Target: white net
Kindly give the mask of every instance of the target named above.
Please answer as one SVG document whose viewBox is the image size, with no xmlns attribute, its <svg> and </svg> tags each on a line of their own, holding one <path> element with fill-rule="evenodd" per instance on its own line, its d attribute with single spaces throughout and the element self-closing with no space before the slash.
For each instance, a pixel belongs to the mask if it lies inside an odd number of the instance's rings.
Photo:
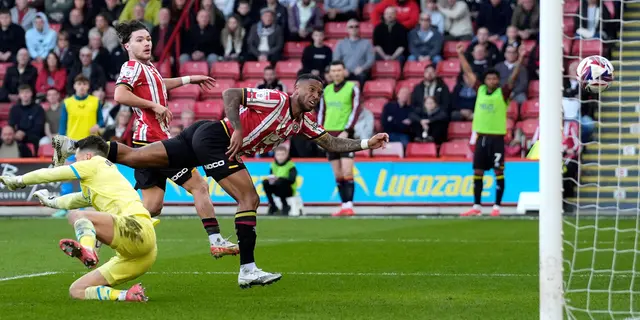
<svg viewBox="0 0 640 320">
<path fill-rule="evenodd" d="M 579 59 L 595 53 L 610 58 L 615 70 L 615 81 L 609 89 L 598 97 L 581 99 L 583 116 L 590 110 L 584 103 L 593 102 L 594 130 L 590 140 L 583 139 L 582 160 L 574 162 L 578 169 L 574 177 L 564 175 L 565 186 L 577 186 L 576 194 L 565 199 L 565 207 L 575 214 L 565 213 L 564 226 L 565 291 L 566 311 L 568 319 L 640 319 L 640 250 L 638 246 L 640 231 L 640 125 L 640 0 L 603 2 L 600 10 L 611 10 L 610 19 L 601 19 L 600 32 L 608 31 L 609 40 L 603 40 L 603 51 L 599 53 L 591 51 L 591 43 L 575 40 L 571 51 L 565 50 L 565 60 Z M 584 116 L 581 120 L 583 133 L 588 133 L 590 122 Z M 565 11 L 565 21 L 576 16 Z M 565 39 L 574 39 L 569 35 L 565 34 Z M 564 160 L 569 165 L 571 160 Z"/>
</svg>

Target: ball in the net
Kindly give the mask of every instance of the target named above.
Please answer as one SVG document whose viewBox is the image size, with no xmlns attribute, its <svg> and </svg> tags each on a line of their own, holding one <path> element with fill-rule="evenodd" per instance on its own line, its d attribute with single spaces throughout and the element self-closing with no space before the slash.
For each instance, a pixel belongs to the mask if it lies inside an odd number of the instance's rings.
<svg viewBox="0 0 640 320">
<path fill-rule="evenodd" d="M 577 79 L 581 84 L 585 91 L 597 93 L 607 90 L 613 81 L 614 73 L 614 69 L 609 60 L 601 56 L 594 55 L 583 59 L 580 63 L 577 69 Z"/>
</svg>

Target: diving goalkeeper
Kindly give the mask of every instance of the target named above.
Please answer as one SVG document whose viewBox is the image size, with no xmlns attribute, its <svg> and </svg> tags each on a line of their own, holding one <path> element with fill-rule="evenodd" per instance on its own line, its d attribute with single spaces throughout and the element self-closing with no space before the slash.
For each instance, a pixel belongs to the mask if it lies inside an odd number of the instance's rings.
<svg viewBox="0 0 640 320">
<path fill-rule="evenodd" d="M 76 163 L 54 168 L 37 170 L 21 176 L 1 176 L 0 181 L 12 190 L 42 183 L 79 180 L 82 191 L 59 197 L 50 197 L 47 190 L 39 190 L 35 194 L 43 205 L 59 209 L 75 209 L 93 206 L 97 211 L 87 211 L 73 210 L 68 215 L 68 220 L 74 227 L 77 240 L 67 239 L 60 240 L 60 247 L 66 255 L 77 258 L 91 270 L 98 265 L 98 257 L 94 249 L 97 239 L 115 250 L 117 254 L 105 264 L 81 277 L 69 287 L 71 298 L 89 300 L 134 301 L 147 301 L 142 284 L 135 284 L 128 290 L 116 290 L 113 286 L 137 278 L 147 272 L 156 260 L 157 250 L 155 232 L 149 212 L 144 207 L 139 196 L 124 177 L 120 174 L 115 165 L 106 159 L 108 144 L 98 136 L 90 136 L 79 141 L 76 153 Z"/>
</svg>

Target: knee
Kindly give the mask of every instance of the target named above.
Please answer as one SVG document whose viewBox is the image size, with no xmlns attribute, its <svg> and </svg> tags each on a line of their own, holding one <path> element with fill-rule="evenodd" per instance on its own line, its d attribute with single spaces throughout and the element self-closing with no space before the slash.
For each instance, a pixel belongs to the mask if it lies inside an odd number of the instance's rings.
<svg viewBox="0 0 640 320">
<path fill-rule="evenodd" d="M 84 299 L 85 297 L 85 289 L 87 288 L 82 285 L 78 284 L 76 280 L 69 288 L 69 293 L 71 298 L 76 299 Z"/>
<path fill-rule="evenodd" d="M 238 202 L 240 206 L 246 209 L 247 208 L 257 209 L 259 205 L 260 200 L 258 195 L 255 191 L 251 192 L 244 193 Z"/>
<path fill-rule="evenodd" d="M 190 185 L 187 191 L 192 194 L 194 198 L 198 198 L 202 197 L 207 198 L 209 197 L 209 187 L 205 180 L 203 179 L 198 179 L 199 181 L 194 184 Z"/>
<path fill-rule="evenodd" d="M 73 225 L 76 221 L 84 217 L 84 213 L 80 210 L 70 210 L 68 213 L 67 218 L 69 223 Z"/>
<path fill-rule="evenodd" d="M 157 203 L 150 204 L 146 206 L 145 206 L 149 212 L 152 217 L 156 217 L 156 216 L 160 215 L 163 209 L 163 205 L 162 202 L 155 202 Z"/>
</svg>

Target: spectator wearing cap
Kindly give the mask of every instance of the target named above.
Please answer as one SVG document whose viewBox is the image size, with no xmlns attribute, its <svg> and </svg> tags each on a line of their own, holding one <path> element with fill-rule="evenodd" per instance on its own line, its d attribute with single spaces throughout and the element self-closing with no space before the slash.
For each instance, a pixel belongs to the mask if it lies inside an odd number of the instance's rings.
<svg viewBox="0 0 640 320">
<path fill-rule="evenodd" d="M 209 11 L 203 9 L 198 12 L 196 21 L 198 22 L 190 28 L 185 35 L 182 50 L 183 54 L 181 54 L 180 59 L 181 62 L 192 61 L 202 61 L 206 60 L 209 65 L 210 66 L 218 60 L 218 57 L 223 55 L 223 52 L 219 36 L 220 36 L 220 31 L 216 30 L 214 26 L 210 24 L 210 15 Z"/>
<path fill-rule="evenodd" d="M 408 32 L 406 28 L 396 20 L 396 11 L 395 7 L 387 7 L 384 12 L 384 21 L 377 25 L 374 30 L 373 37 L 373 42 L 377 60 L 397 60 L 402 63 L 406 59 L 405 55 L 407 52 L 407 36 Z"/>
<path fill-rule="evenodd" d="M 284 31 L 275 21 L 275 12 L 269 8 L 265 8 L 261 10 L 261 18 L 259 22 L 252 26 L 251 30 L 248 35 L 247 44 L 249 55 L 249 60 L 254 61 L 270 61 L 274 63 L 281 60 L 282 52 L 284 45 Z"/>
<path fill-rule="evenodd" d="M 438 5 L 438 9 L 445 17 L 445 23 L 446 35 L 445 39 L 450 40 L 471 40 L 473 36 L 473 28 L 470 11 L 466 3 L 462 0 L 446 0 L 446 5 Z"/>
<path fill-rule="evenodd" d="M 295 41 L 310 40 L 313 30 L 322 28 L 323 24 L 322 18 L 322 14 L 319 7 L 317 7 L 315 1 L 309 0 L 298 0 L 289 10 L 288 20 L 290 35 L 289 39 Z"/>
<path fill-rule="evenodd" d="M 449 109 L 451 101 L 450 93 L 448 87 L 442 79 L 436 76 L 435 66 L 430 65 L 425 68 L 423 81 L 417 84 L 414 88 L 411 95 L 411 102 L 414 109 L 421 109 L 424 104 L 424 99 L 427 97 L 434 97 L 436 102 L 442 109 L 447 110 Z"/>
<path fill-rule="evenodd" d="M 489 0 L 491 1 L 486 1 L 480 4 L 476 22 L 478 28 L 483 27 L 487 29 L 489 34 L 489 41 L 495 41 L 499 39 L 504 41 L 507 27 L 510 25 L 513 12 L 508 0 Z"/>
<path fill-rule="evenodd" d="M 374 50 L 371 43 L 368 39 L 363 39 L 360 37 L 359 24 L 358 20 L 352 19 L 347 22 L 348 37 L 339 41 L 336 46 L 333 55 L 333 61 L 343 61 L 348 74 L 347 78 L 351 80 L 358 80 L 362 87 L 369 76 L 369 72 L 375 61 L 375 57 Z"/>
<path fill-rule="evenodd" d="M 420 22 L 418 26 L 409 32 L 408 37 L 409 57 L 409 61 L 425 61 L 429 60 L 436 64 L 442 60 L 440 53 L 442 50 L 444 39 L 443 35 L 431 24 L 431 17 L 429 13 L 422 13 L 420 16 Z"/>
<path fill-rule="evenodd" d="M 409 30 L 413 29 L 418 23 L 420 11 L 420 8 L 414 0 L 383 0 L 375 6 L 373 11 L 371 14 L 371 23 L 377 26 L 380 22 L 382 17 L 385 15 L 386 9 L 391 7 L 395 9 L 397 17 L 397 22 Z"/>
<path fill-rule="evenodd" d="M 357 18 L 358 0 L 324 0 L 324 8 L 325 14 L 324 18 L 325 22 L 330 21 L 346 21 Z"/>
</svg>

